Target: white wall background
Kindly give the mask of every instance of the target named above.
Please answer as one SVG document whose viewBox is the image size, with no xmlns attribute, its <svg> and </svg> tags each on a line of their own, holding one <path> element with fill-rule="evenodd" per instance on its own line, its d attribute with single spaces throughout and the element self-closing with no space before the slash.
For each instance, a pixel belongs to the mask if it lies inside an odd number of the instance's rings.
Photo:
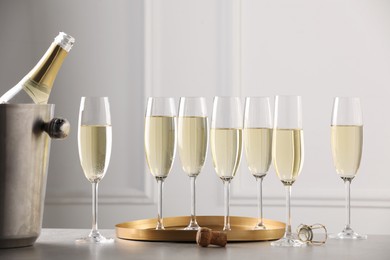
<svg viewBox="0 0 390 260">
<path fill-rule="evenodd" d="M 334 171 L 331 157 L 329 124 L 333 97 L 339 95 L 358 96 L 362 98 L 364 117 L 364 151 L 360 170 L 352 185 L 352 226 L 359 232 L 371 234 L 390 234 L 390 228 L 387 222 L 390 216 L 390 176 L 386 167 L 390 156 L 390 119 L 386 115 L 390 108 L 388 100 L 390 81 L 390 2 L 376 0 L 354 1 L 321 1 L 299 0 L 295 1 L 221 0 L 131 0 L 97 1 L 18 0 L 0 2 L 0 65 L 1 93 L 14 85 L 37 61 L 59 31 L 64 31 L 76 37 L 76 43 L 58 75 L 51 99 L 56 105 L 56 115 L 68 118 L 73 128 L 68 140 L 52 142 L 43 227 L 61 227 L 90 228 L 91 189 L 79 165 L 77 149 L 77 122 L 80 97 L 84 95 L 105 95 L 110 97 L 114 133 L 112 157 L 108 173 L 100 185 L 99 227 L 113 228 L 116 223 L 143 218 L 155 217 L 155 184 L 145 165 L 143 147 L 143 119 L 146 96 L 152 96 L 207 96 L 211 116 L 212 97 L 216 95 L 237 95 L 243 97 L 253 95 L 299 94 L 303 96 L 305 144 L 305 161 L 302 173 L 293 188 L 293 225 L 321 222 L 332 232 L 340 231 L 344 224 L 344 185 Z M 210 152 L 205 167 L 197 182 L 199 215 L 223 215 L 222 184 L 213 171 Z M 177 159 L 165 185 L 164 216 L 188 215 L 189 211 L 189 180 L 181 170 Z M 231 215 L 256 216 L 255 184 L 247 169 L 244 157 L 240 171 L 233 183 Z M 284 190 L 272 168 L 264 182 L 264 217 L 284 221 Z"/>
</svg>

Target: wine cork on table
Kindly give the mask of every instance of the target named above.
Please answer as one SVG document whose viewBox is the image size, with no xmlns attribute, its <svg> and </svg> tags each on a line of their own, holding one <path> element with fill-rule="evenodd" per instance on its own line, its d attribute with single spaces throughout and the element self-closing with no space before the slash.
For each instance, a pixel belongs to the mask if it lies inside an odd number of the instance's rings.
<svg viewBox="0 0 390 260">
<path fill-rule="evenodd" d="M 219 246 L 224 247 L 226 246 L 227 242 L 227 233 L 222 231 L 212 231 L 212 229 L 201 227 L 198 231 L 196 236 L 196 240 L 197 244 L 203 247 L 206 247 L 210 245 L 210 244 Z"/>
</svg>

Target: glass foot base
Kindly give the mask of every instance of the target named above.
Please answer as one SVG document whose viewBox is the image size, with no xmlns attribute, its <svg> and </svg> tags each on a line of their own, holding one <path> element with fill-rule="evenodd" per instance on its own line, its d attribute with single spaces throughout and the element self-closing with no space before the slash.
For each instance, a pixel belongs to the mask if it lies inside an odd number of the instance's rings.
<svg viewBox="0 0 390 260">
<path fill-rule="evenodd" d="M 266 227 L 263 223 L 260 223 L 256 224 L 256 226 L 252 229 L 257 230 L 265 230 L 266 228 Z"/>
<path fill-rule="evenodd" d="M 82 243 L 89 244 L 98 244 L 113 243 L 115 239 L 111 238 L 107 238 L 102 235 L 98 232 L 91 232 L 88 237 L 81 238 L 76 240 L 76 243 L 84 244 Z"/>
<path fill-rule="evenodd" d="M 271 241 L 271 246 L 280 247 L 305 247 L 306 245 L 306 243 L 304 243 L 299 240 L 291 238 L 284 237 L 279 240 L 272 242 Z"/>
<path fill-rule="evenodd" d="M 223 228 L 223 231 L 231 231 L 230 223 L 226 224 L 225 224 Z"/>
<path fill-rule="evenodd" d="M 367 235 L 361 235 L 355 232 L 350 228 L 345 228 L 342 232 L 335 234 L 330 234 L 328 237 L 331 239 L 350 239 L 363 240 L 367 239 Z"/>
<path fill-rule="evenodd" d="M 165 230 L 165 228 L 163 224 L 162 220 L 158 221 L 157 221 L 156 227 L 155 230 Z"/>
<path fill-rule="evenodd" d="M 200 228 L 200 227 L 196 221 L 192 222 L 190 222 L 188 226 L 183 229 L 185 230 L 199 230 Z"/>
</svg>

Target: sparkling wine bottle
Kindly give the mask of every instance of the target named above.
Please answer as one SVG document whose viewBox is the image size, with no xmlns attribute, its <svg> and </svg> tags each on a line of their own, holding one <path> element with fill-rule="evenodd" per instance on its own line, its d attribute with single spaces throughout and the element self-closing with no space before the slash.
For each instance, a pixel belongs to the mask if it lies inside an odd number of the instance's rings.
<svg viewBox="0 0 390 260">
<path fill-rule="evenodd" d="M 48 100 L 54 81 L 61 66 L 65 58 L 72 47 L 75 41 L 73 37 L 63 32 L 60 32 L 41 59 L 35 66 L 22 80 L 0 97 L 0 103 L 8 103 L 15 97 L 20 95 L 24 92 L 28 94 L 30 100 L 37 104 L 47 104 Z"/>
</svg>

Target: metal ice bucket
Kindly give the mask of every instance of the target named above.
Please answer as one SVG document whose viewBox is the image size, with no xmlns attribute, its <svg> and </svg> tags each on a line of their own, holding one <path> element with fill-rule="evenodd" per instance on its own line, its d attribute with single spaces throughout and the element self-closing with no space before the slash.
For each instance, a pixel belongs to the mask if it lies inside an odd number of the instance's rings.
<svg viewBox="0 0 390 260">
<path fill-rule="evenodd" d="M 63 119 L 53 118 L 54 108 L 53 104 L 44 105 L 26 104 L 0 104 L 0 248 L 20 247 L 32 245 L 40 235 L 44 205 L 51 138 L 64 138 L 69 133 L 69 123 Z"/>
</svg>

